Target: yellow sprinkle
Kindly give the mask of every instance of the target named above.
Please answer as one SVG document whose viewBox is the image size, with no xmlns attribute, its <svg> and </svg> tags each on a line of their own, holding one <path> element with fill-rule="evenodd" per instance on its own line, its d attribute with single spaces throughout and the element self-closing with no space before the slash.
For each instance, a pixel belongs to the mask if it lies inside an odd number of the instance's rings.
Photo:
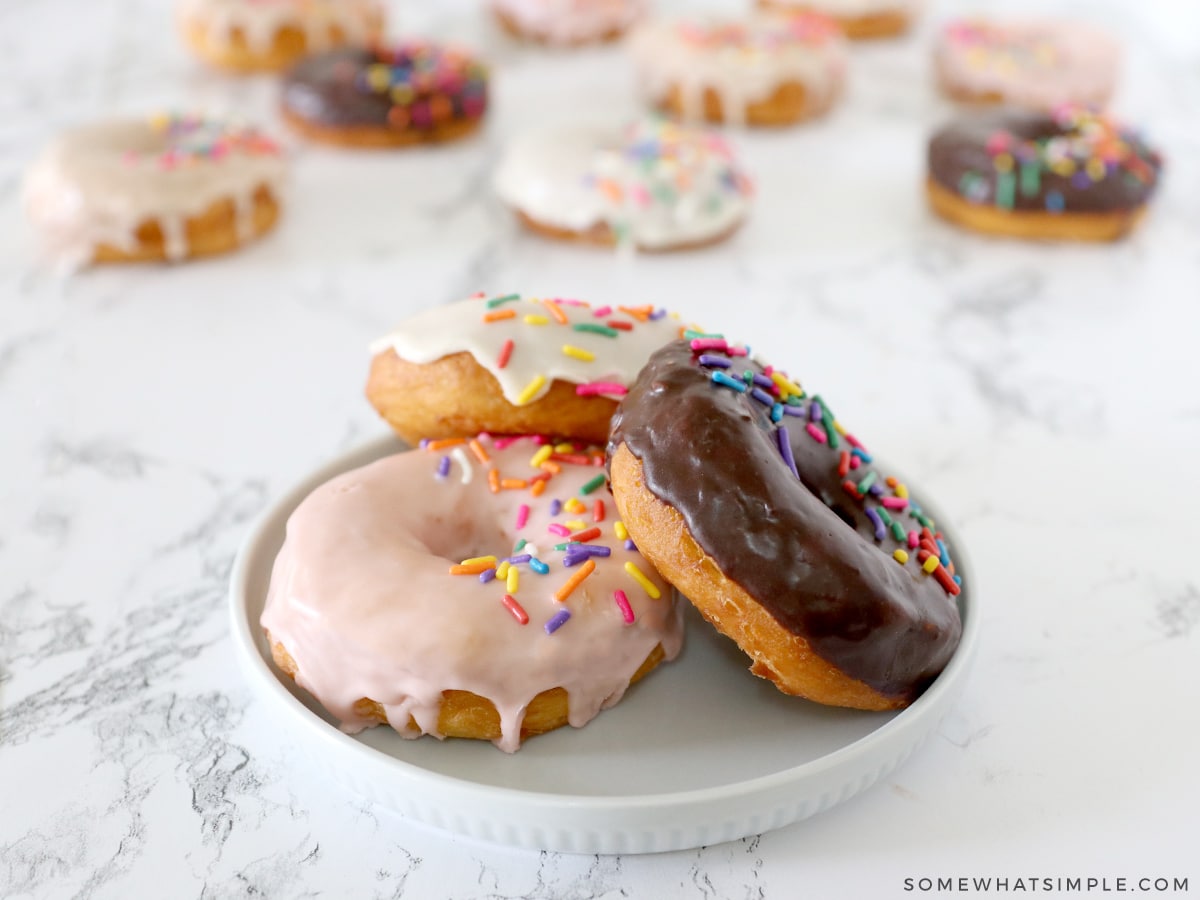
<svg viewBox="0 0 1200 900">
<path fill-rule="evenodd" d="M 366 73 L 366 78 L 370 86 L 373 90 L 381 92 L 388 89 L 391 80 L 389 67 L 381 64 L 376 64 L 368 67 Z"/>
<path fill-rule="evenodd" d="M 576 514 L 584 512 L 587 508 L 585 504 L 576 497 L 571 497 L 563 504 L 563 508 L 567 510 L 569 513 Z"/>
<path fill-rule="evenodd" d="M 627 561 L 624 565 L 625 571 L 631 575 L 643 588 L 652 599 L 659 599 L 662 593 L 632 561 Z"/>
<path fill-rule="evenodd" d="M 460 564 L 466 566 L 477 564 L 485 564 L 492 566 L 496 564 L 497 558 L 493 555 L 489 555 L 487 556 L 475 557 L 462 560 Z"/>
<path fill-rule="evenodd" d="M 1085 168 L 1088 175 L 1093 181 L 1101 181 L 1105 176 L 1107 171 L 1104 162 L 1097 158 L 1093 158 L 1088 161 Z"/>
<path fill-rule="evenodd" d="M 575 448 L 573 444 L 564 442 L 565 443 L 560 443 L 554 446 L 554 451 L 557 453 L 566 454 L 573 453 Z"/>
<path fill-rule="evenodd" d="M 519 583 L 519 569 L 515 566 L 509 566 L 505 576 L 506 580 L 506 589 L 509 594 L 517 594 Z"/>
<path fill-rule="evenodd" d="M 549 459 L 553 452 L 552 447 L 548 444 L 542 446 L 533 456 L 530 461 L 531 467 L 536 468 L 540 467 L 542 463 Z"/>
<path fill-rule="evenodd" d="M 546 376 L 539 374 L 530 381 L 517 397 L 516 405 L 520 406 L 528 404 L 546 383 Z"/>
<path fill-rule="evenodd" d="M 623 541 L 628 538 L 628 532 L 623 522 L 623 521 L 618 520 L 614 522 L 613 528 L 615 534 L 618 539 Z"/>
<path fill-rule="evenodd" d="M 562 353 L 567 356 L 582 361 L 594 361 L 595 357 L 594 353 L 572 345 L 563 345 L 562 349 Z"/>
<path fill-rule="evenodd" d="M 799 396 L 803 394 L 802 389 L 796 384 L 788 379 L 779 372 L 773 372 L 771 378 L 779 388 L 785 399 L 789 395 L 795 395 Z"/>
<path fill-rule="evenodd" d="M 531 325 L 545 325 L 549 324 L 549 319 L 545 316 L 537 314 L 526 314 L 523 318 L 524 322 Z"/>
<path fill-rule="evenodd" d="M 897 548 L 893 553 L 894 559 L 901 564 L 906 564 L 909 558 L 908 554 L 905 550 Z"/>
<path fill-rule="evenodd" d="M 897 497 L 908 499 L 908 491 L 906 485 L 900 483 L 895 486 L 894 492 Z"/>
<path fill-rule="evenodd" d="M 509 571 L 512 568 L 510 563 L 506 560 L 498 564 L 496 574 L 498 578 L 506 578 Z"/>
<path fill-rule="evenodd" d="M 581 520 L 573 520 L 562 523 L 568 528 L 573 532 L 582 530 L 587 527 L 587 523 Z"/>
<path fill-rule="evenodd" d="M 845 436 L 846 432 L 845 428 L 841 425 L 839 421 L 835 419 L 833 423 L 834 430 L 840 435 Z"/>
<path fill-rule="evenodd" d="M 924 572 L 928 573 L 932 573 L 940 564 L 938 557 L 931 555 L 925 561 L 922 567 Z"/>
<path fill-rule="evenodd" d="M 993 164 L 997 171 L 1004 173 L 1012 170 L 1014 164 L 1014 160 L 1011 154 L 1001 152 L 993 158 Z"/>
</svg>

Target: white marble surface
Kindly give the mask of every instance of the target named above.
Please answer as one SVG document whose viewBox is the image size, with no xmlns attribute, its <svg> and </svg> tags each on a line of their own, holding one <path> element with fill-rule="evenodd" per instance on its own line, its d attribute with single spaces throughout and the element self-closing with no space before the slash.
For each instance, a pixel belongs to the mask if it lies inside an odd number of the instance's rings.
<svg viewBox="0 0 1200 900">
<path fill-rule="evenodd" d="M 624 260 L 523 235 L 484 188 L 499 146 L 523 127 L 584 112 L 619 118 L 636 109 L 631 72 L 617 46 L 565 56 L 520 48 L 494 34 L 467 2 L 414 5 L 400 17 L 408 28 L 475 41 L 495 63 L 494 113 L 480 140 L 436 150 L 361 156 L 294 145 L 295 171 L 285 220 L 271 238 L 233 257 L 180 267 L 107 268 L 64 279 L 38 264 L 17 204 L 20 171 L 55 130 L 88 117 L 169 107 L 237 111 L 275 124 L 271 80 L 235 81 L 201 69 L 179 47 L 165 2 L 43 0 L 0 7 L 0 897 L 754 898 L 910 896 L 903 879 L 926 876 L 1089 877 L 1185 877 L 1200 891 L 1193 847 L 1200 819 L 1194 745 L 1200 729 L 1200 577 L 1196 565 L 1200 385 L 1200 42 L 1165 18 L 1185 4 L 1055 4 L 1068 11 L 1090 10 L 1129 42 L 1128 67 L 1117 105 L 1165 147 L 1171 170 L 1145 229 L 1115 247 L 1044 247 L 995 242 L 956 232 L 930 218 L 919 196 L 923 134 L 948 111 L 929 89 L 925 35 L 854 51 L 853 83 L 844 104 L 825 122 L 782 133 L 737 136 L 763 190 L 754 219 L 731 243 L 701 254 Z M 963 700 L 924 749 L 882 784 L 822 816 L 751 840 L 652 857 L 586 857 L 517 851 L 456 839 L 372 808 L 321 779 L 297 748 L 286 745 L 232 663 L 224 596 L 232 557 L 252 518 L 306 470 L 382 429 L 361 395 L 368 341 L 408 312 L 480 289 L 657 302 L 745 338 L 835 401 L 840 416 L 954 513 L 980 572 L 986 640 Z"/>
</svg>

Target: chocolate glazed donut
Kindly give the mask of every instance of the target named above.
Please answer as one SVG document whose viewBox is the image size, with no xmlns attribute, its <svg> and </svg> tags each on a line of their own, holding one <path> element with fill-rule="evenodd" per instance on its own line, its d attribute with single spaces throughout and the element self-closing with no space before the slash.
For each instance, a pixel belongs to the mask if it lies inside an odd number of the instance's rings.
<svg viewBox="0 0 1200 900">
<path fill-rule="evenodd" d="M 868 709 L 900 708 L 915 699 L 945 667 L 960 640 L 961 622 L 955 597 L 961 589 L 944 541 L 902 484 L 875 471 L 863 446 L 839 427 L 821 399 L 808 397 L 783 376 L 746 358 L 719 338 L 704 336 L 668 344 L 652 356 L 614 416 L 608 451 L 608 470 L 616 503 L 639 550 L 721 630 L 733 637 L 755 661 L 752 671 L 775 682 L 782 691 L 830 704 Z M 688 557 L 693 541 L 701 558 Z"/>
</svg>

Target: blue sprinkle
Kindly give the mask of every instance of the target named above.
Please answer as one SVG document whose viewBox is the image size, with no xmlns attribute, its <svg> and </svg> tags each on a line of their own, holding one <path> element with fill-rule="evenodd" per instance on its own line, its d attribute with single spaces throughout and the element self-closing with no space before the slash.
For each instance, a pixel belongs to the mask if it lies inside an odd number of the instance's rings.
<svg viewBox="0 0 1200 900">
<path fill-rule="evenodd" d="M 720 370 L 711 372 L 711 379 L 713 383 L 734 389 L 740 393 L 746 393 L 747 387 L 743 382 L 729 376 Z"/>
<path fill-rule="evenodd" d="M 954 574 L 956 575 L 952 576 L 953 580 L 956 584 L 961 585 L 962 583 L 962 579 L 960 575 Z"/>
<path fill-rule="evenodd" d="M 942 539 L 935 539 L 939 550 L 939 560 L 943 566 L 949 566 L 950 562 L 949 554 L 944 542 Z"/>
<path fill-rule="evenodd" d="M 535 572 L 542 575 L 547 574 L 550 570 L 549 565 L 536 558 L 531 558 L 529 562 L 530 568 Z"/>
<path fill-rule="evenodd" d="M 770 418 L 773 423 L 778 423 L 784 414 L 785 409 L 781 403 L 774 403 L 770 412 Z"/>
<path fill-rule="evenodd" d="M 718 368 L 727 368 L 731 365 L 731 361 L 725 357 L 708 354 L 701 354 L 698 358 L 699 365 Z"/>
<path fill-rule="evenodd" d="M 479 574 L 479 583 L 487 583 L 493 580 L 496 576 L 496 569 L 493 567 L 485 570 Z"/>
<path fill-rule="evenodd" d="M 1065 204 L 1062 194 L 1058 191 L 1047 191 L 1045 198 L 1045 203 L 1047 210 L 1053 213 L 1059 213 L 1063 211 Z"/>
<path fill-rule="evenodd" d="M 873 457 L 865 451 L 859 448 L 853 448 L 851 451 L 852 456 L 856 456 L 864 463 L 870 463 L 873 461 Z"/>
</svg>

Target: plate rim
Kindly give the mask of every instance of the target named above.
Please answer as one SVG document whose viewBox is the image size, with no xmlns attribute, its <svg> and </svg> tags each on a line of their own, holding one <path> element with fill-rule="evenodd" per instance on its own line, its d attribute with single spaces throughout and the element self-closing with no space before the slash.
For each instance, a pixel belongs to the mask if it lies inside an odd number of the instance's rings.
<svg viewBox="0 0 1200 900">
<path fill-rule="evenodd" d="M 229 610 L 235 654 L 251 683 L 278 701 L 273 710 L 338 752 L 373 766 L 382 766 L 406 781 L 416 780 L 444 791 L 476 793 L 495 803 L 534 805 L 563 812 L 585 809 L 598 812 L 647 809 L 677 811 L 784 789 L 837 768 L 857 756 L 867 755 L 917 727 L 923 719 L 935 714 L 935 720 L 916 743 L 934 731 L 958 693 L 975 657 L 981 633 L 978 580 L 973 566 L 961 543 L 955 540 L 955 558 L 968 588 L 964 593 L 963 632 L 953 657 L 932 685 L 911 705 L 868 734 L 819 757 L 780 771 L 712 786 L 675 791 L 606 796 L 546 792 L 484 783 L 431 770 L 388 754 L 359 741 L 314 714 L 287 689 L 261 651 L 250 616 L 248 581 L 260 554 L 278 551 L 265 545 L 272 522 L 282 514 L 286 517 L 316 486 L 345 471 L 391 452 L 402 452 L 410 447 L 390 433 L 371 438 L 343 451 L 300 478 L 259 513 L 238 548 L 230 574 Z M 953 525 L 948 528 L 936 505 L 924 502 L 946 529 L 958 535 Z M 914 744 L 892 763 L 898 764 L 917 748 Z"/>
</svg>

